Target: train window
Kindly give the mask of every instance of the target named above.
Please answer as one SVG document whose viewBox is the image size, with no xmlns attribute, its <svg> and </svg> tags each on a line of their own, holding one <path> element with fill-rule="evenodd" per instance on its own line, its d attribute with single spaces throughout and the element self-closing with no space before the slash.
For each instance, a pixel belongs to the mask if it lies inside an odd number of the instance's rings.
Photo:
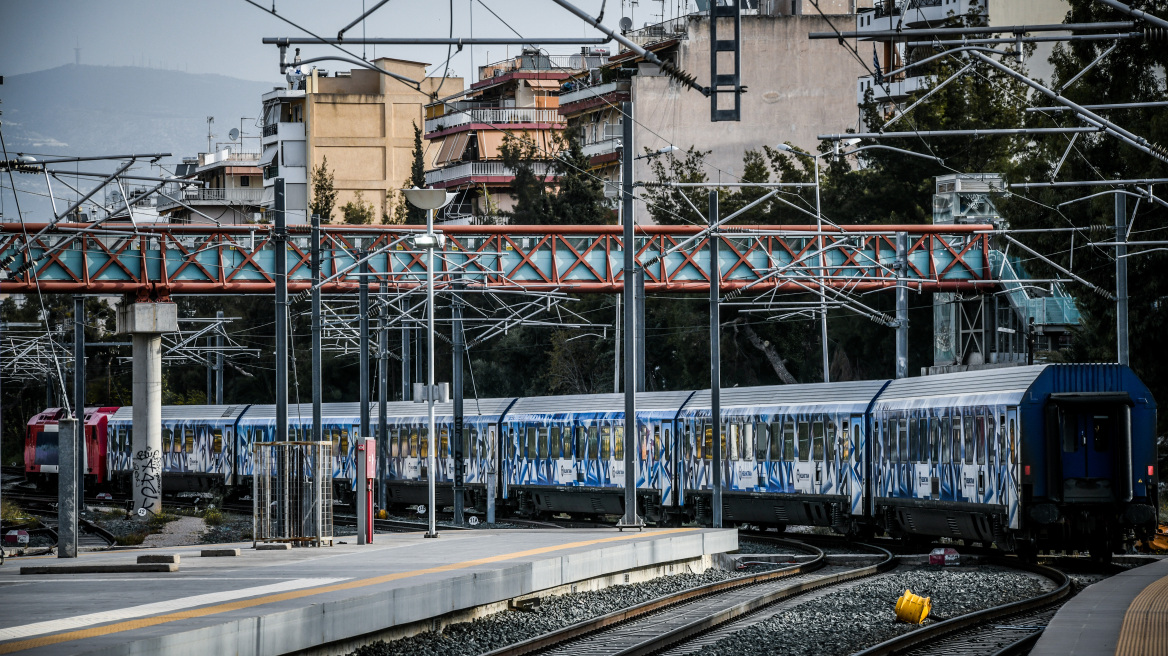
<svg viewBox="0 0 1168 656">
<path fill-rule="evenodd" d="M 601 435 L 600 456 L 601 460 L 607 460 L 611 458 L 611 426 L 601 426 Z"/>
<path fill-rule="evenodd" d="M 904 463 L 909 462 L 908 457 L 908 419 L 901 417 L 897 423 L 897 430 L 899 438 L 898 462 Z"/>
<path fill-rule="evenodd" d="M 1016 430 L 1017 424 L 1016 420 L 1011 420 L 1008 425 L 1009 431 L 1009 447 L 1012 464 L 1018 464 L 1018 446 Z"/>
<path fill-rule="evenodd" d="M 807 422 L 798 422 L 798 455 L 800 460 L 805 461 L 809 461 L 810 451 L 810 424 Z"/>
<path fill-rule="evenodd" d="M 951 442 L 952 438 L 950 425 L 951 421 L 949 417 L 944 417 L 939 420 L 940 428 L 940 434 L 939 439 L 941 443 L 940 450 L 941 453 L 939 462 L 947 464 L 952 462 Z"/>
<path fill-rule="evenodd" d="M 430 436 L 428 427 L 421 427 L 419 430 L 419 444 L 421 457 L 428 457 L 430 453 Z"/>
<path fill-rule="evenodd" d="M 1066 416 L 1062 408 L 1058 408 L 1058 420 L 1062 435 L 1063 452 L 1072 453 L 1077 451 L 1079 446 L 1079 438 L 1077 430 L 1077 422 Z"/>
<path fill-rule="evenodd" d="M 782 458 L 787 461 L 795 461 L 797 458 L 796 445 L 796 424 L 792 421 L 785 421 L 783 427 L 783 447 Z"/>
<path fill-rule="evenodd" d="M 563 458 L 570 459 L 574 457 L 573 441 L 572 436 L 573 432 L 571 426 L 561 428 L 561 454 Z"/>
<path fill-rule="evenodd" d="M 662 429 L 661 424 L 655 425 L 653 430 L 654 434 L 654 447 L 651 455 L 652 459 L 656 460 L 663 454 Z"/>
<path fill-rule="evenodd" d="M 439 445 L 438 443 L 439 451 L 436 457 L 448 457 L 450 454 L 450 450 L 449 429 L 445 427 L 441 427 L 439 435 Z"/>
<path fill-rule="evenodd" d="M 520 457 L 525 458 L 535 458 L 537 449 L 536 442 L 536 427 L 528 427 L 524 434 L 524 439 L 521 440 L 521 450 Z"/>
<path fill-rule="evenodd" d="M 938 419 L 933 416 L 925 420 L 926 423 L 925 428 L 927 431 L 927 456 L 930 461 L 934 463 L 939 462 L 939 450 L 940 446 L 939 433 L 939 424 Z"/>
<path fill-rule="evenodd" d="M 588 458 L 594 460 L 599 457 L 599 447 L 598 426 L 590 426 L 588 429 Z"/>
<path fill-rule="evenodd" d="M 478 460 L 480 449 L 480 434 L 478 428 L 475 426 L 471 426 L 467 431 L 469 434 L 469 458 Z"/>
<path fill-rule="evenodd" d="M 334 427 L 329 429 L 330 434 L 333 447 L 334 453 L 336 453 L 339 447 L 340 434 L 340 430 Z"/>
<path fill-rule="evenodd" d="M 212 451 L 217 454 L 222 453 L 223 442 L 222 437 L 222 430 L 219 428 L 215 428 L 212 433 L 213 437 L 212 442 Z"/>
<path fill-rule="evenodd" d="M 909 441 L 908 460 L 912 462 L 918 462 L 921 460 L 919 447 L 920 437 L 919 425 L 916 419 L 908 419 Z"/>
<path fill-rule="evenodd" d="M 747 422 L 741 426 L 741 459 L 748 461 L 753 460 L 754 446 L 756 438 L 753 428 L 753 423 Z"/>
<path fill-rule="evenodd" d="M 545 459 L 549 457 L 548 437 L 549 438 L 548 428 L 546 427 L 539 427 L 537 432 L 538 446 L 538 458 Z"/>
<path fill-rule="evenodd" d="M 739 454 L 738 450 L 739 444 L 739 433 L 740 425 L 736 423 L 732 423 L 728 425 L 729 431 L 728 439 L 730 447 L 729 452 L 729 459 L 735 461 L 739 460 Z"/>
<path fill-rule="evenodd" d="M 836 444 L 836 436 L 837 434 L 835 420 L 831 417 L 827 417 L 826 424 L 826 458 L 829 462 L 835 460 Z"/>
<path fill-rule="evenodd" d="M 417 427 L 411 425 L 409 438 L 410 442 L 410 457 L 415 458 L 419 457 L 420 451 L 420 438 Z M 347 435 L 343 435 L 342 440 L 342 449 L 346 454 L 348 449 L 347 444 Z"/>
<path fill-rule="evenodd" d="M 1097 452 L 1107 451 L 1110 447 L 1113 421 L 1111 415 L 1093 415 L 1094 450 Z"/>
<path fill-rule="evenodd" d="M 672 431 L 670 427 L 667 426 L 662 428 L 663 450 L 663 457 L 666 462 L 672 461 L 673 442 L 671 441 Z"/>
<path fill-rule="evenodd" d="M 549 428 L 549 457 L 552 458 L 557 459 L 561 458 L 562 449 L 561 440 L 561 429 L 557 425 Z"/>
<path fill-rule="evenodd" d="M 965 464 L 973 464 L 974 450 L 974 419 L 972 415 L 964 415 L 962 423 L 962 431 L 964 435 L 964 460 Z"/>
<path fill-rule="evenodd" d="M 583 458 L 587 457 L 587 434 L 584 427 L 575 427 L 575 442 L 573 452 L 576 458 Z"/>
<path fill-rule="evenodd" d="M 755 422 L 754 427 L 755 453 L 755 459 L 761 462 L 766 460 L 770 442 L 767 430 L 767 425 L 763 422 Z"/>
<path fill-rule="evenodd" d="M 812 459 L 816 461 L 822 461 L 824 458 L 824 423 L 821 417 L 812 424 Z"/>
<path fill-rule="evenodd" d="M 986 420 L 984 415 L 979 414 L 976 418 L 975 426 L 976 430 L 975 454 L 977 464 L 984 465 L 986 458 Z"/>
<path fill-rule="evenodd" d="M 623 460 L 624 456 L 625 439 L 623 426 L 614 426 L 613 453 L 613 460 Z"/>
<path fill-rule="evenodd" d="M 928 418 L 921 417 L 916 420 L 918 428 L 918 462 L 929 463 L 931 448 L 931 442 L 929 430 Z"/>
<path fill-rule="evenodd" d="M 770 427 L 771 440 L 770 443 L 770 461 L 781 461 L 783 458 L 783 425 L 779 422 L 771 422 Z"/>
<path fill-rule="evenodd" d="M 713 456 L 713 427 L 711 423 L 703 423 L 703 436 L 702 457 L 707 460 L 712 460 Z"/>
<path fill-rule="evenodd" d="M 1007 428 L 1005 415 L 1000 415 L 998 421 L 996 428 L 998 463 L 1000 465 L 1005 465 L 1007 456 L 1006 437 L 1006 432 Z"/>
<path fill-rule="evenodd" d="M 840 457 L 842 461 L 847 462 L 851 457 L 851 423 L 846 419 L 841 421 L 841 427 L 839 443 L 840 449 Z"/>
</svg>

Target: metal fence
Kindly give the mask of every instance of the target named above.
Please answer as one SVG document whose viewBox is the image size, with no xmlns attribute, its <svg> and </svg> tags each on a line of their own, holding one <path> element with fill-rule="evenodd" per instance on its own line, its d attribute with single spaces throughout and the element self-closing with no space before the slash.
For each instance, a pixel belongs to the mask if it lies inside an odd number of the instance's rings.
<svg viewBox="0 0 1168 656">
<path fill-rule="evenodd" d="M 331 545 L 333 538 L 332 489 L 332 446 L 331 442 L 288 441 L 256 443 L 254 447 L 255 465 L 253 480 L 253 542 L 288 542 L 305 546 Z"/>
</svg>

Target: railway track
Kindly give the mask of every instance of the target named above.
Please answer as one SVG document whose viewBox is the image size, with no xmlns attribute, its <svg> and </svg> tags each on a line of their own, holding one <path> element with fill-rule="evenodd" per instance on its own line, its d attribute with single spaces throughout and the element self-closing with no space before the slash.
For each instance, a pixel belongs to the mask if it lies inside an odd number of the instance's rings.
<svg viewBox="0 0 1168 656">
<path fill-rule="evenodd" d="M 1009 566 L 1045 576 L 1055 583 L 1055 589 L 1027 599 L 991 607 L 928 625 L 858 652 L 852 656 L 886 656 L 911 654 L 917 656 L 977 655 L 982 654 L 991 655 L 1023 653 L 1042 633 L 1048 620 L 1058 610 L 1056 605 L 1071 595 L 1070 579 L 1062 571 L 1041 565 L 1029 565 L 1015 561 Z"/>
<path fill-rule="evenodd" d="M 582 655 L 601 654 L 626 656 L 656 653 L 710 632 L 718 627 L 785 599 L 830 585 L 874 575 L 895 566 L 894 556 L 885 550 L 877 549 L 884 558 L 879 564 L 852 569 L 826 566 L 825 553 L 815 546 L 787 540 L 773 539 L 798 551 L 810 552 L 815 556 L 808 562 L 762 573 L 706 585 L 669 595 L 583 622 L 491 652 L 486 656 L 518 656 L 522 654 L 549 654 Z"/>
</svg>

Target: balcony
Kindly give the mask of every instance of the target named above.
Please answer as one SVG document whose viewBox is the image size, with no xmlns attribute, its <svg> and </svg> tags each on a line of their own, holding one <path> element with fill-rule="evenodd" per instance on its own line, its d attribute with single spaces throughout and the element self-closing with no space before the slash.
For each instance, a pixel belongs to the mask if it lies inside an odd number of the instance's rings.
<svg viewBox="0 0 1168 656">
<path fill-rule="evenodd" d="M 559 99 L 561 108 L 568 104 L 602 97 L 622 91 L 628 93 L 631 87 L 631 80 L 618 80 L 611 82 L 590 86 L 577 87 L 571 91 L 561 92 Z"/>
<path fill-rule="evenodd" d="M 428 186 L 445 186 L 456 181 L 463 182 L 469 181 L 474 182 L 481 181 L 485 178 L 495 178 L 495 181 L 504 182 L 513 177 L 514 173 L 501 162 L 495 161 L 486 162 L 466 162 L 445 168 L 427 171 L 425 175 L 425 181 Z M 538 162 L 533 165 L 535 174 L 541 176 L 548 176 L 551 172 L 551 166 L 546 163 Z"/>
<path fill-rule="evenodd" d="M 682 16 L 659 23 L 646 26 L 642 28 L 625 32 L 624 36 L 638 45 L 643 47 L 647 45 L 673 39 L 684 40 L 688 38 L 688 30 L 689 16 Z"/>
<path fill-rule="evenodd" d="M 859 78 L 857 84 L 857 104 L 863 104 L 865 92 L 870 87 L 873 92 L 873 101 L 881 102 L 893 99 L 899 99 L 915 92 L 927 89 L 932 81 L 932 77 L 927 75 L 922 75 L 904 78 L 898 81 L 885 83 L 890 91 L 885 91 L 884 86 L 875 85 L 874 79 L 870 76 Z"/>
<path fill-rule="evenodd" d="M 461 109 L 454 107 L 447 110 L 453 112 L 443 116 L 426 120 L 424 130 L 428 134 L 471 123 L 500 124 L 531 123 L 541 123 L 562 124 L 564 120 L 556 109 L 516 108 L 481 108 Z"/>
<path fill-rule="evenodd" d="M 586 144 L 582 146 L 583 154 L 589 158 L 613 153 L 621 149 L 621 139 L 613 137 Z M 618 129 L 621 126 L 613 126 Z"/>
<path fill-rule="evenodd" d="M 582 69 L 587 62 L 581 55 L 547 55 L 540 53 L 524 53 L 523 55 L 504 60 L 479 67 L 479 82 L 489 80 L 494 77 L 499 77 L 508 73 L 521 71 L 542 72 L 548 71 L 567 72 Z M 601 65 L 603 60 L 596 64 Z"/>
<path fill-rule="evenodd" d="M 301 140 L 305 139 L 305 124 L 302 122 L 282 122 L 278 123 L 267 124 L 263 128 L 263 139 L 265 143 L 270 143 L 276 141 L 270 137 L 276 136 L 278 140 Z"/>
</svg>

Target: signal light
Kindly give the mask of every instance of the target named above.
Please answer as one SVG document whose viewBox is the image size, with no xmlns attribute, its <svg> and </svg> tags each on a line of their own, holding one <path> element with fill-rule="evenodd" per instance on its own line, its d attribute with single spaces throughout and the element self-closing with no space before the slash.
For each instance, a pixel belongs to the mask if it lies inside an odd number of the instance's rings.
<svg viewBox="0 0 1168 656">
<path fill-rule="evenodd" d="M 1031 472 L 1031 468 L 1030 465 L 1025 465 L 1024 468 L 1024 475 L 1029 476 Z"/>
<path fill-rule="evenodd" d="M 1154 466 L 1152 465 L 1148 465 L 1148 476 L 1153 476 L 1154 474 Z"/>
</svg>

